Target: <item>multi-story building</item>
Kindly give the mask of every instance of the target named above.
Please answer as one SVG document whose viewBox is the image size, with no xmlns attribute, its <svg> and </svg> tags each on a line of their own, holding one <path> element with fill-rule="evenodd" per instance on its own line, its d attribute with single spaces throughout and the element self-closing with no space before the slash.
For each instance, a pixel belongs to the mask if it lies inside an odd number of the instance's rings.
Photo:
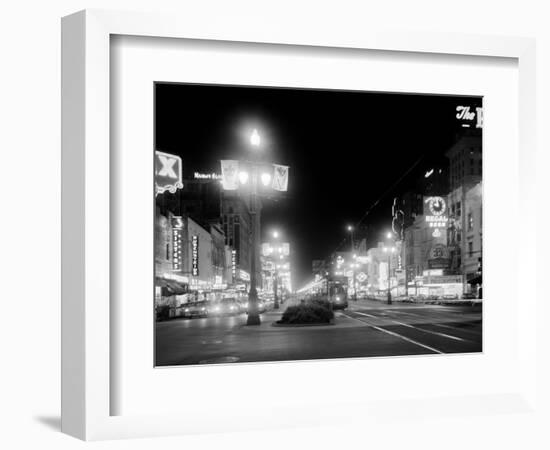
<svg viewBox="0 0 550 450">
<path fill-rule="evenodd" d="M 481 285 L 481 279 L 482 247 L 483 241 L 482 226 L 483 222 L 482 215 L 483 210 L 482 205 L 482 183 L 480 182 L 465 192 L 465 227 L 463 231 L 464 240 L 463 265 L 463 271 L 467 282 L 473 287 L 477 285 Z"/>
<path fill-rule="evenodd" d="M 218 175 L 214 173 L 187 172 L 184 175 L 183 183 L 185 187 L 173 194 L 165 193 L 157 197 L 157 204 L 163 214 L 172 213 L 177 216 L 188 217 L 205 229 L 210 230 L 215 242 L 215 266 L 221 274 L 220 261 L 231 258 L 231 264 L 237 263 L 231 270 L 233 284 L 249 286 L 252 257 L 252 219 L 247 196 L 235 191 L 224 191 Z M 256 257 L 256 279 L 260 280 L 261 267 L 260 269 L 259 253 Z M 222 249 L 220 232 L 223 236 L 224 246 L 230 247 L 229 253 Z M 259 224 L 259 213 L 257 219 Z"/>
<path fill-rule="evenodd" d="M 458 139 L 446 154 L 450 162 L 450 192 L 448 196 L 449 221 L 448 234 L 448 244 L 450 255 L 450 272 L 463 275 L 465 281 L 474 277 L 474 260 L 477 272 L 477 258 L 481 258 L 481 239 L 482 165 L 482 149 L 481 132 L 473 131 Z"/>
<path fill-rule="evenodd" d="M 247 199 L 243 198 L 239 193 L 228 192 L 223 195 L 221 207 L 222 215 L 222 227 L 225 237 L 225 243 L 235 251 L 236 264 L 237 268 L 236 276 L 237 280 L 248 282 L 250 279 L 252 259 L 254 253 L 252 247 L 252 225 L 253 215 L 250 214 L 250 209 Z M 259 252 L 256 252 L 256 279 L 261 281 L 261 265 Z M 257 225 L 257 229 L 260 230 L 259 218 L 260 214 L 256 214 Z"/>
</svg>

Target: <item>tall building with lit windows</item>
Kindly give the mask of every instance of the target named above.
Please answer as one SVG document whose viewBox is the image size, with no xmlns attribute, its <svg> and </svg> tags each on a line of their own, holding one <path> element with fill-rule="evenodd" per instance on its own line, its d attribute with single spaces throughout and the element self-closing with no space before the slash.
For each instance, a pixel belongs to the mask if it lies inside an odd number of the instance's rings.
<svg viewBox="0 0 550 450">
<path fill-rule="evenodd" d="M 445 153 L 449 160 L 449 172 L 450 192 L 448 196 L 449 223 L 448 230 L 448 244 L 451 259 L 450 270 L 454 273 L 463 275 L 466 283 L 475 279 L 479 273 L 479 262 L 482 255 L 482 144 L 481 130 L 473 130 L 460 137 L 457 142 Z"/>
</svg>

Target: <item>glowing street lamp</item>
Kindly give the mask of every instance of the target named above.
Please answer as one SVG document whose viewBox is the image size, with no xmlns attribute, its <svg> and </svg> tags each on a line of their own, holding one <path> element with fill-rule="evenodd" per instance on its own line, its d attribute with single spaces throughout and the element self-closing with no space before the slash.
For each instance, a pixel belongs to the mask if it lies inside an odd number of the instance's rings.
<svg viewBox="0 0 550 450">
<path fill-rule="evenodd" d="M 267 187 L 268 186 L 270 185 L 272 178 L 270 174 L 268 173 L 262 173 L 260 178 L 263 185 Z"/>
<path fill-rule="evenodd" d="M 250 137 L 250 144 L 254 147 L 259 147 L 261 142 L 261 139 L 257 129 L 254 129 Z"/>
<path fill-rule="evenodd" d="M 241 184 L 244 185 L 248 182 L 249 176 L 248 172 L 244 171 L 240 171 L 242 172 L 239 172 L 238 177 Z"/>
</svg>

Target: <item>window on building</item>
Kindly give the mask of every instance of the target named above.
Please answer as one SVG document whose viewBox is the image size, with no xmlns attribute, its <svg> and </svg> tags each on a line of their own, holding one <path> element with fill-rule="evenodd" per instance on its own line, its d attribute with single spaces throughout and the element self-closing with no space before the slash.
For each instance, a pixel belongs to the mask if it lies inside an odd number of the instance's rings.
<svg viewBox="0 0 550 450">
<path fill-rule="evenodd" d="M 456 236 L 458 244 L 459 243 L 461 242 L 461 231 L 457 231 Z"/>
<path fill-rule="evenodd" d="M 471 257 L 473 256 L 473 242 L 468 242 L 468 256 Z"/>
<path fill-rule="evenodd" d="M 467 223 L 468 231 L 472 231 L 473 229 L 474 222 L 473 215 L 470 211 L 468 214 L 467 221 Z"/>
<path fill-rule="evenodd" d="M 461 202 L 457 202 L 456 205 L 456 214 L 457 218 L 460 218 L 461 216 Z"/>
<path fill-rule="evenodd" d="M 165 259 L 168 260 L 170 259 L 169 248 L 169 244 L 166 244 L 166 254 Z"/>
</svg>

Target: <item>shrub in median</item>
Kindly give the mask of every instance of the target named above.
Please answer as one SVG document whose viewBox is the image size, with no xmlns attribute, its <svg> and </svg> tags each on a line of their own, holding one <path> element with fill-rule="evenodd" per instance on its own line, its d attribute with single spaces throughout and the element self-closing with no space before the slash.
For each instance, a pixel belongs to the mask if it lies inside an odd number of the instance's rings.
<svg viewBox="0 0 550 450">
<path fill-rule="evenodd" d="M 328 301 L 319 300 L 313 300 L 306 303 L 302 303 L 298 305 L 290 306 L 286 309 L 278 323 L 285 324 L 304 324 L 329 323 L 334 318 L 334 314 L 330 308 Z"/>
</svg>

